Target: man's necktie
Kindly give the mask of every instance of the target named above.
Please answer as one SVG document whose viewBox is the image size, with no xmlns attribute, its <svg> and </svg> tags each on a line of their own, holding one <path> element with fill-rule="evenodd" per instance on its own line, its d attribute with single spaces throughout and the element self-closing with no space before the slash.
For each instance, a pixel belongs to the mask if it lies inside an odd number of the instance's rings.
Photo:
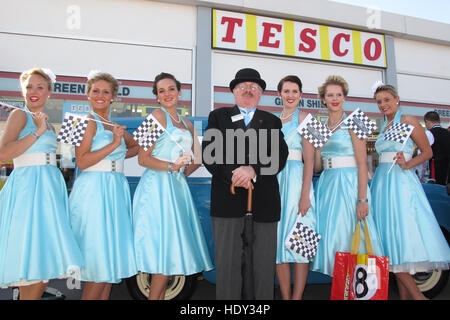
<svg viewBox="0 0 450 320">
<path fill-rule="evenodd" d="M 247 126 L 252 119 L 254 113 L 256 108 L 251 109 L 247 109 L 241 108 L 241 112 L 243 113 L 244 117 L 244 122 L 246 126 Z"/>
</svg>

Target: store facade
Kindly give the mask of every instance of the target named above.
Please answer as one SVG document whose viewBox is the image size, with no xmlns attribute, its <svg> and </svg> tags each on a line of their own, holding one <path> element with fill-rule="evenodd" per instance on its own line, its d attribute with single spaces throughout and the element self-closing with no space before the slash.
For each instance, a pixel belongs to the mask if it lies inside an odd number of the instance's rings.
<svg viewBox="0 0 450 320">
<path fill-rule="evenodd" d="M 162 71 L 173 73 L 183 84 L 179 111 L 181 115 L 206 116 L 213 108 L 233 106 L 233 96 L 227 85 L 239 68 L 252 67 L 259 71 L 268 84 L 260 103 L 262 109 L 279 114 L 282 107 L 275 88 L 280 78 L 289 74 L 295 74 L 302 78 L 304 95 L 299 107 L 316 115 L 320 120 L 325 120 L 325 110 L 317 98 L 317 88 L 329 74 L 339 74 L 348 81 L 350 89 L 344 108 L 348 113 L 359 107 L 380 125 L 383 120 L 372 97 L 372 85 L 378 80 L 398 86 L 404 113 L 413 115 L 422 121 L 426 111 L 435 110 L 441 115 L 444 125 L 450 125 L 450 25 L 380 12 L 368 13 L 365 9 L 328 1 L 277 1 L 276 8 L 271 0 L 251 1 L 186 1 L 104 0 L 56 1 L 48 0 L 34 1 L 20 0 L 12 2 L 1 0 L 4 9 L 0 15 L 0 45 L 3 49 L 0 64 L 0 100 L 18 106 L 23 105 L 18 80 L 21 71 L 36 66 L 48 67 L 57 74 L 57 82 L 47 108 L 52 123 L 58 127 L 62 120 L 64 112 L 89 112 L 85 90 L 86 76 L 91 69 L 109 72 L 120 80 L 119 98 L 112 106 L 112 117 L 143 117 L 159 106 L 151 91 L 153 78 Z M 1 110 L 0 122 L 4 123 L 7 114 Z"/>
</svg>

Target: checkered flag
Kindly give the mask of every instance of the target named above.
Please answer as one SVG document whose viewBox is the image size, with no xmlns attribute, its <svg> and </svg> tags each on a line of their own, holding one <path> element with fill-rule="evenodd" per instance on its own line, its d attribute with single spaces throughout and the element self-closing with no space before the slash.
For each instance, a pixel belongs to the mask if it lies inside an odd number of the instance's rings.
<svg viewBox="0 0 450 320">
<path fill-rule="evenodd" d="M 388 128 L 384 135 L 384 140 L 388 140 L 397 142 L 403 144 L 407 141 L 411 134 L 414 129 L 414 126 L 408 124 L 402 123 L 395 123 L 389 128 Z"/>
<path fill-rule="evenodd" d="M 377 128 L 376 123 L 372 122 L 359 108 L 354 111 L 344 120 L 342 124 L 349 127 L 356 135 L 360 139 L 367 139 Z"/>
<path fill-rule="evenodd" d="M 133 134 L 134 141 L 137 141 L 140 146 L 146 151 L 155 143 L 160 136 L 165 130 L 165 129 L 151 113 L 142 123 L 136 130 Z"/>
<path fill-rule="evenodd" d="M 318 244 L 321 238 L 319 234 L 310 228 L 303 224 L 297 218 L 297 220 L 289 235 L 285 241 L 285 246 L 296 253 L 301 255 L 309 260 L 313 259 L 317 251 Z"/>
<path fill-rule="evenodd" d="M 309 113 L 306 117 L 298 127 L 297 131 L 306 139 L 316 148 L 321 148 L 327 141 L 332 134 L 332 133 L 325 125 L 320 122 Z"/>
<path fill-rule="evenodd" d="M 64 120 L 58 135 L 57 137 L 57 141 L 69 144 L 76 146 L 80 146 L 82 140 L 88 124 L 88 120 L 87 116 L 83 116 L 66 112 L 64 116 Z"/>
<path fill-rule="evenodd" d="M 7 112 L 10 112 L 14 109 L 19 109 L 19 107 L 17 107 L 4 103 L 0 101 L 0 109 L 2 109 Z M 23 110 L 24 109 L 20 108 L 21 109 Z"/>
</svg>

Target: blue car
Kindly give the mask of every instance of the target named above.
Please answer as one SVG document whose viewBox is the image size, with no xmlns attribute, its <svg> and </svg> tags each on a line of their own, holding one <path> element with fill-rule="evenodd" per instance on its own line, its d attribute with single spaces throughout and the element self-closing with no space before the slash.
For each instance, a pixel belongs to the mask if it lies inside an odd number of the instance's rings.
<svg viewBox="0 0 450 320">
<path fill-rule="evenodd" d="M 187 179 L 192 194 L 195 201 L 210 255 L 214 262 L 214 246 L 210 214 L 210 202 L 211 178 L 206 169 L 202 166 Z M 426 194 L 448 243 L 450 238 L 450 198 L 444 186 L 427 183 L 423 185 Z M 429 273 L 419 273 L 414 276 L 419 288 L 427 297 L 432 298 L 441 292 L 448 282 L 449 270 Z M 189 299 L 194 291 L 199 275 L 186 276 L 180 275 L 170 277 L 165 299 Z M 147 299 L 150 291 L 151 274 L 140 273 L 133 277 L 126 279 L 127 286 L 130 294 L 134 299 Z M 127 159 L 125 173 L 129 181 L 132 197 L 144 168 L 138 167 L 136 158 L 132 159 Z M 130 134 L 141 124 L 144 118 L 121 118 L 114 120 L 119 124 L 127 126 L 127 130 Z M 308 284 L 331 283 L 332 278 L 321 273 L 310 271 L 307 281 Z M 193 123 L 198 135 L 202 136 L 207 124 L 207 117 L 190 117 L 189 120 Z M 202 276 L 211 283 L 215 283 L 216 273 L 213 271 L 203 272 Z"/>
</svg>

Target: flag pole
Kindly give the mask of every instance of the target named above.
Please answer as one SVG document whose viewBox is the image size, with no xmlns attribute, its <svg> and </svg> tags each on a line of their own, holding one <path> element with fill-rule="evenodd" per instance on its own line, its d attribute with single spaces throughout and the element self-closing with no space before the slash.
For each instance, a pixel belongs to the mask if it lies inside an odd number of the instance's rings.
<svg viewBox="0 0 450 320">
<path fill-rule="evenodd" d="M 397 161 L 397 159 L 395 159 L 395 160 L 392 164 L 389 170 L 388 169 L 388 174 L 389 174 L 396 163 Z M 405 146 L 408 139 L 406 139 L 402 146 L 402 148 L 397 152 L 402 152 Z"/>
</svg>

